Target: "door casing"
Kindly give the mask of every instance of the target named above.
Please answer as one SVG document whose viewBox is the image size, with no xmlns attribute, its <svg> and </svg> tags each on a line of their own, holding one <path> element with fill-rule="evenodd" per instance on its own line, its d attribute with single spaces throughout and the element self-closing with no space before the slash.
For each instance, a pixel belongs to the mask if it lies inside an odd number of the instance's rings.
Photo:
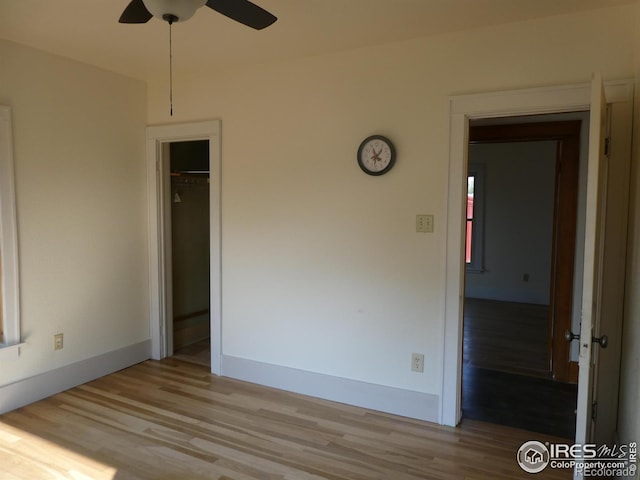
<svg viewBox="0 0 640 480">
<path fill-rule="evenodd" d="M 462 326 L 464 290 L 464 247 L 465 243 L 464 226 L 464 206 L 468 158 L 469 120 L 474 119 L 585 111 L 590 108 L 591 84 L 581 84 L 531 89 L 507 91 L 483 94 L 454 96 L 450 98 L 450 146 L 448 200 L 446 227 L 446 269 L 444 337 L 441 404 L 440 409 L 440 423 L 452 426 L 457 425 L 461 418 Z M 633 82 L 629 80 L 606 82 L 605 87 L 609 103 L 633 102 Z"/>
<path fill-rule="evenodd" d="M 167 327 L 170 323 L 171 310 L 167 270 L 166 219 L 168 214 L 166 205 L 168 178 L 167 158 L 164 151 L 169 143 L 182 141 L 209 140 L 210 192 L 210 290 L 211 372 L 217 375 L 222 373 L 221 276 L 221 138 L 221 120 L 208 121 L 164 125 L 147 127 L 147 187 L 149 234 L 149 283 L 150 295 L 149 315 L 152 350 L 151 355 L 152 359 L 161 359 L 171 353 L 171 339 Z"/>
</svg>

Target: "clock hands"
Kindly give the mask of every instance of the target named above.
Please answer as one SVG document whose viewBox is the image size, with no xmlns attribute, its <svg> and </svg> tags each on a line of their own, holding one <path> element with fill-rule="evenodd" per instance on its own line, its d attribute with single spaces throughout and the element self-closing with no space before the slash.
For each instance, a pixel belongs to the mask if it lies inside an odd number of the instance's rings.
<svg viewBox="0 0 640 480">
<path fill-rule="evenodd" d="M 379 155 L 382 153 L 382 149 L 381 147 L 379 152 L 377 152 L 374 150 L 376 149 L 372 147 L 373 154 L 371 157 L 371 158 L 374 162 L 374 164 L 379 161 L 383 161 L 382 160 Z"/>
</svg>

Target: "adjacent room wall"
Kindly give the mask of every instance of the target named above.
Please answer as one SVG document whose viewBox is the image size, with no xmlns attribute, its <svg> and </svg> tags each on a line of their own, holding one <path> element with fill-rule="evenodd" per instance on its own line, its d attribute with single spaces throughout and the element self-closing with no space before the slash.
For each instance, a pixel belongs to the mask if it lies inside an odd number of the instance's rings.
<svg viewBox="0 0 640 480">
<path fill-rule="evenodd" d="M 503 301 L 549 305 L 554 206 L 556 153 L 557 143 L 553 141 L 534 142 L 489 143 L 473 144 L 469 146 L 469 163 L 484 166 L 484 185 L 480 187 L 483 195 L 484 217 L 484 272 L 466 274 L 465 296 Z"/>
<path fill-rule="evenodd" d="M 69 367 L 114 352 L 122 353 L 132 346 L 142 345 L 136 352 L 140 353 L 149 337 L 148 314 L 148 265 L 145 168 L 146 87 L 141 82 L 16 44 L 0 40 L 0 104 L 12 107 L 15 177 L 21 283 L 22 337 L 26 344 L 17 360 L 4 362 L 0 370 L 0 387 Z M 64 348 L 54 352 L 53 336 L 57 333 L 64 333 Z M 3 391 L 0 411 L 8 397 Z"/>
<path fill-rule="evenodd" d="M 635 73 L 631 46 L 636 20 L 633 5 L 449 34 L 328 55 L 222 72 L 206 72 L 188 79 L 176 71 L 173 119 L 168 117 L 166 78 L 149 83 L 149 122 L 153 124 L 211 118 L 222 119 L 223 355 L 256 362 L 440 396 L 441 386 L 445 276 L 449 95 L 588 82 L 593 70 L 600 70 L 606 79 L 629 78 Z M 357 166 L 355 156 L 360 141 L 375 132 L 389 136 L 399 152 L 396 166 L 383 177 L 367 177 Z M 415 233 L 415 214 L 435 214 L 435 233 Z M 412 352 L 425 353 L 425 371 L 421 374 L 410 370 Z"/>
</svg>

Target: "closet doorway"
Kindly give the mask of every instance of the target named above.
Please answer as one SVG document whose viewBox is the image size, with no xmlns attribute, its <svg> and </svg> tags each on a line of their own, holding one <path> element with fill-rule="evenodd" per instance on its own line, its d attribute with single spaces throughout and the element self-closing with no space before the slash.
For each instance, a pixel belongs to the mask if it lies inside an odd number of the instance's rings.
<svg viewBox="0 0 640 480">
<path fill-rule="evenodd" d="M 196 141 L 208 142 L 209 174 L 209 279 L 210 291 L 209 295 L 210 327 L 210 372 L 216 375 L 222 375 L 221 260 L 221 211 L 220 207 L 221 185 L 221 159 L 220 140 L 221 124 L 220 120 L 206 120 L 206 121 L 153 126 L 147 127 L 147 169 L 149 236 L 149 292 L 150 296 L 149 313 L 151 341 L 151 358 L 159 360 L 174 354 L 173 337 L 171 226 L 171 167 L 170 156 L 172 144 Z"/>
<path fill-rule="evenodd" d="M 172 336 L 173 356 L 209 367 L 211 363 L 210 344 L 211 331 L 210 326 L 210 193 L 209 140 L 204 140 L 173 142 L 169 143 L 169 178 L 170 186 L 165 191 L 170 194 L 165 204 L 170 215 L 166 231 L 166 245 L 170 246 L 167 262 L 167 270 L 170 274 L 171 281 L 170 316 L 173 325 L 168 333 Z"/>
</svg>

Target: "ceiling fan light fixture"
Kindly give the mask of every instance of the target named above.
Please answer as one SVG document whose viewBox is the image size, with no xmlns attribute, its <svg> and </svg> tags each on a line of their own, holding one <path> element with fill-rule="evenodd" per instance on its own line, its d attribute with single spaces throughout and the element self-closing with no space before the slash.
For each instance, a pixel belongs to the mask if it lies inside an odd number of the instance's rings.
<svg viewBox="0 0 640 480">
<path fill-rule="evenodd" d="M 142 0 L 147 10 L 154 16 L 160 19 L 164 19 L 170 16 L 178 19 L 173 22 L 180 22 L 185 21 L 192 17 L 197 9 L 205 5 L 206 0 Z"/>
</svg>

